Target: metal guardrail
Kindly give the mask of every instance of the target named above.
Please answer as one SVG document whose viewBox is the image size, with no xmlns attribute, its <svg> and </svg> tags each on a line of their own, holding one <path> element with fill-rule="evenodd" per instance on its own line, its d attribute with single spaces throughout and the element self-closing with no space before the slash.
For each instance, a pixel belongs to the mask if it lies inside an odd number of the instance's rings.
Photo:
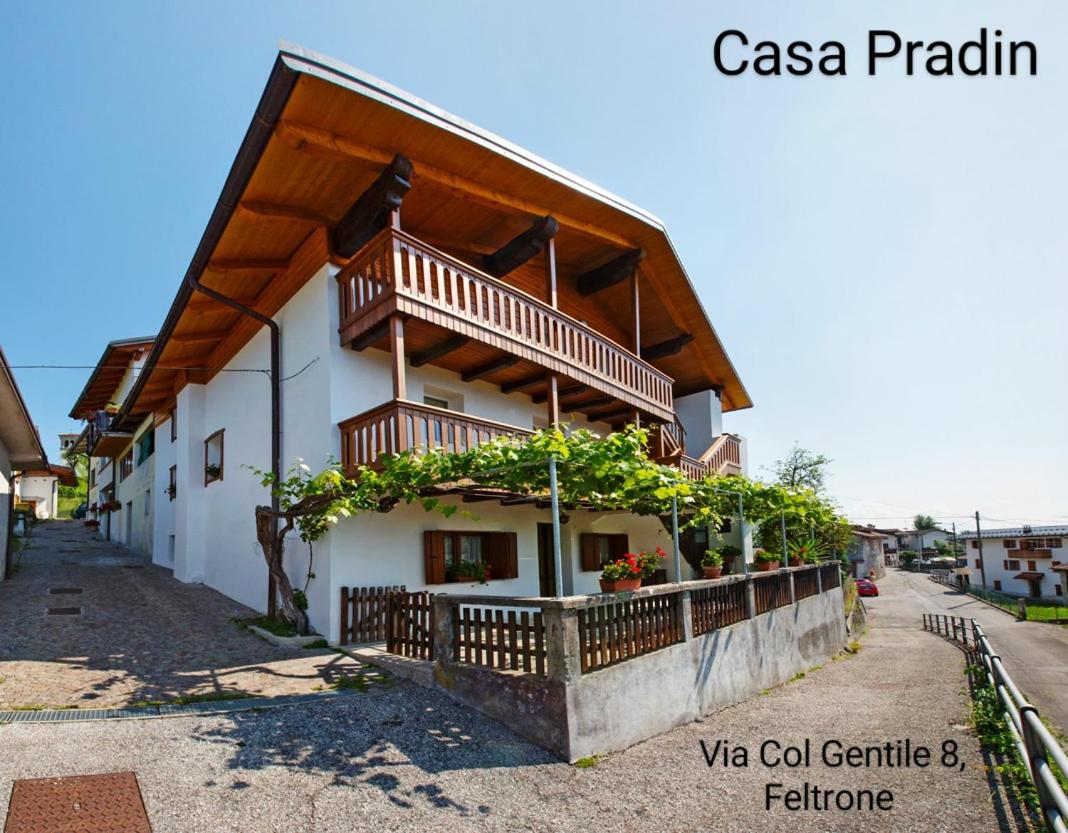
<svg viewBox="0 0 1068 833">
<path fill-rule="evenodd" d="M 923 614 L 924 630 L 945 636 L 973 650 L 981 662 L 988 681 L 995 691 L 1004 711 L 1005 720 L 1012 734 L 1018 752 L 1027 769 L 1037 794 L 1046 828 L 1051 833 L 1068 833 L 1068 797 L 1058 781 L 1051 765 L 1055 765 L 1063 774 L 1068 775 L 1068 756 L 1053 735 L 1041 721 L 1038 709 L 1025 699 L 1005 669 L 1000 657 L 994 650 L 988 638 L 975 620 L 939 614 Z"/>
</svg>

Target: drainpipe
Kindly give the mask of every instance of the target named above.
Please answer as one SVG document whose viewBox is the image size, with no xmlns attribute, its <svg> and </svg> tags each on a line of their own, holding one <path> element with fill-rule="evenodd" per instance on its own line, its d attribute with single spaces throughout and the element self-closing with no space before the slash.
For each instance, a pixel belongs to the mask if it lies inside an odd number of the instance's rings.
<svg viewBox="0 0 1068 833">
<path fill-rule="evenodd" d="M 271 471 L 277 485 L 280 480 L 281 471 L 280 456 L 280 407 L 280 328 L 273 319 L 201 284 L 191 271 L 187 276 L 187 281 L 191 288 L 267 326 L 270 334 L 271 423 Z M 276 615 L 276 599 L 277 593 L 274 579 L 269 571 L 267 615 L 272 617 Z M 271 503 L 272 509 L 277 513 L 279 506 L 279 498 L 272 489 Z M 272 520 L 272 534 L 277 535 L 278 520 L 276 516 Z"/>
</svg>

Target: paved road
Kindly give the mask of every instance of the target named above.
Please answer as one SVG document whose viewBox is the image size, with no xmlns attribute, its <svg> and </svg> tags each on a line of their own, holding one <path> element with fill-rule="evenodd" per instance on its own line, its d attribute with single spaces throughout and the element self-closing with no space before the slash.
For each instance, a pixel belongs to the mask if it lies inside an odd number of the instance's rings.
<svg viewBox="0 0 1068 833">
<path fill-rule="evenodd" d="M 872 627 L 859 654 L 830 663 L 799 680 L 608 757 L 587 770 L 560 763 L 501 726 L 459 706 L 438 693 L 399 681 L 322 704 L 221 716 L 124 721 L 0 726 L 0 820 L 15 778 L 128 770 L 136 771 L 155 833 L 432 830 L 439 831 L 674 831 L 730 833 L 830 831 L 876 833 L 978 833 L 1016 829 L 987 780 L 978 746 L 965 725 L 967 705 L 961 651 L 918 627 L 922 599 L 894 575 L 873 607 Z M 769 739 L 797 745 L 810 738 L 816 753 L 827 739 L 868 746 L 904 738 L 937 750 L 945 739 L 957 743 L 965 769 L 832 769 L 818 762 L 810 769 L 764 768 L 757 759 L 760 744 Z M 893 810 L 856 812 L 764 809 L 765 786 L 771 781 L 797 788 L 806 782 L 828 789 L 888 789 L 894 793 Z M 719 739 L 750 749 L 749 767 L 708 766 L 700 742 L 711 747 Z"/>
<path fill-rule="evenodd" d="M 921 612 L 942 613 L 973 618 L 982 626 L 1015 682 L 1040 710 L 1041 714 L 1064 734 L 1068 734 L 1068 627 L 1027 621 L 1017 621 L 1014 616 L 964 594 L 955 592 L 931 580 L 925 575 L 894 571 L 904 586 L 905 595 L 911 602 L 909 609 L 916 608 Z"/>
</svg>

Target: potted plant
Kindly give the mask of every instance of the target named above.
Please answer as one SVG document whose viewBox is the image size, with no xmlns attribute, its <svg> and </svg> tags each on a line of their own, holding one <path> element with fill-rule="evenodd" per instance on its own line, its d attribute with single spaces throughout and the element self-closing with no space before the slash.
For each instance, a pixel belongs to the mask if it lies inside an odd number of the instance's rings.
<svg viewBox="0 0 1068 833">
<path fill-rule="evenodd" d="M 627 553 L 624 558 L 609 562 L 603 566 L 601 575 L 599 580 L 601 591 L 605 593 L 612 593 L 637 590 L 640 586 L 642 577 L 642 568 L 639 564 L 636 555 L 632 553 Z"/>
<path fill-rule="evenodd" d="M 761 549 L 757 549 L 754 554 L 754 560 L 757 571 L 765 572 L 779 569 L 780 565 L 780 558 L 779 554 Z"/>
<path fill-rule="evenodd" d="M 742 550 L 737 546 L 730 544 L 724 544 L 717 549 L 724 561 L 724 566 L 729 574 L 738 572 L 738 569 L 734 566 L 736 559 L 742 555 Z"/>
<path fill-rule="evenodd" d="M 791 545 L 788 564 L 792 567 L 802 566 L 805 564 L 817 564 L 826 551 L 826 545 L 814 539 L 810 539 L 806 541 Z"/>
<path fill-rule="evenodd" d="M 177 487 L 174 485 L 170 485 L 165 489 L 166 493 L 171 500 L 175 499 L 177 491 Z"/>
<path fill-rule="evenodd" d="M 207 477 L 214 479 L 218 479 L 221 473 L 221 468 L 216 464 L 210 463 L 205 466 L 205 473 Z"/>
<path fill-rule="evenodd" d="M 466 560 L 461 560 L 449 564 L 446 570 L 446 577 L 449 581 L 461 583 L 473 583 L 486 584 L 490 576 L 490 570 L 487 564 L 480 561 Z"/>
<path fill-rule="evenodd" d="M 715 579 L 720 577 L 722 572 L 723 556 L 719 550 L 711 549 L 706 551 L 701 560 L 701 565 L 705 579 Z"/>
<path fill-rule="evenodd" d="M 94 529 L 99 527 L 99 521 L 95 519 L 84 519 L 84 525 L 90 529 Z"/>
</svg>

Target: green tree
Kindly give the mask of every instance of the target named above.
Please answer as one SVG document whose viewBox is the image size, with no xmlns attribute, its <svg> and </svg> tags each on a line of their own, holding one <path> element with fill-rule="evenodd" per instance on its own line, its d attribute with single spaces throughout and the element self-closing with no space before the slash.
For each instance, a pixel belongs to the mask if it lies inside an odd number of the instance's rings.
<svg viewBox="0 0 1068 833">
<path fill-rule="evenodd" d="M 776 461 L 771 468 L 771 472 L 776 482 L 790 490 L 801 490 L 808 489 L 818 494 L 824 493 L 826 468 L 833 460 L 825 455 L 812 452 L 795 444 L 788 455 L 784 458 Z"/>
<path fill-rule="evenodd" d="M 914 518 L 914 529 L 918 531 L 924 531 L 941 529 L 939 525 L 931 515 L 917 514 Z"/>
</svg>

